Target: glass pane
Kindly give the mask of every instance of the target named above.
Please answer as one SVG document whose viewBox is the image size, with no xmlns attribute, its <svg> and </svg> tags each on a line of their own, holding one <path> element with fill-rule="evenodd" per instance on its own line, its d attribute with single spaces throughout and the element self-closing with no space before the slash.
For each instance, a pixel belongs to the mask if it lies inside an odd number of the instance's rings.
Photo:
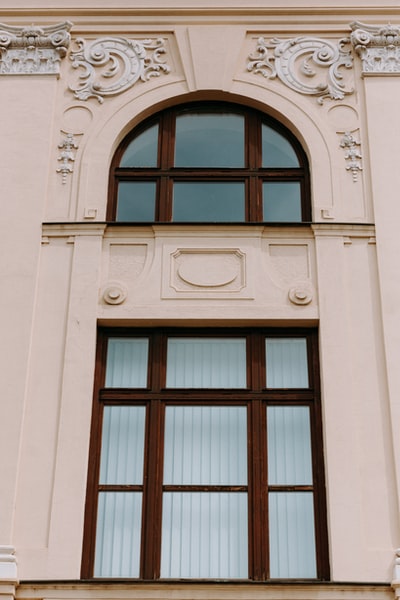
<svg viewBox="0 0 400 600">
<path fill-rule="evenodd" d="M 148 167 L 157 167 L 158 139 L 158 123 L 157 123 L 136 136 L 129 144 L 124 153 L 120 162 L 120 167 L 131 167 L 135 168 Z"/>
<path fill-rule="evenodd" d="M 243 222 L 245 218 L 245 186 L 243 182 L 175 182 L 174 186 L 173 201 L 173 215 L 172 220 L 176 222 Z"/>
<path fill-rule="evenodd" d="M 307 346 L 307 340 L 304 338 L 285 338 L 279 339 L 271 338 L 266 340 L 266 352 L 267 380 L 266 384 L 268 388 L 309 388 L 308 375 Z"/>
<path fill-rule="evenodd" d="M 152 182 L 123 181 L 118 184 L 117 214 L 116 221 L 142 222 L 155 221 L 155 205 L 156 183 Z"/>
<path fill-rule="evenodd" d="M 246 339 L 180 338 L 170 338 L 168 342 L 167 367 L 167 387 L 174 388 L 246 388 Z"/>
<path fill-rule="evenodd" d="M 247 535 L 247 493 L 176 493 L 163 493 L 163 504 L 161 564 L 161 577 L 184 578 L 248 578 Z"/>
<path fill-rule="evenodd" d="M 301 209 L 301 190 L 299 182 L 263 182 L 263 220 L 266 222 L 301 222 L 302 218 Z"/>
<path fill-rule="evenodd" d="M 164 470 L 164 484 L 233 485 L 247 485 L 247 438 L 246 407 L 206 407 L 202 406 L 192 407 L 166 407 Z"/>
<path fill-rule="evenodd" d="M 270 542 L 270 578 L 316 578 L 315 538 L 314 525 L 313 496 L 311 492 L 278 492 L 269 494 L 269 520 Z"/>
<path fill-rule="evenodd" d="M 186 113 L 176 117 L 176 133 L 175 166 L 180 167 L 244 167 L 244 117 L 240 115 L 221 113 Z"/>
<path fill-rule="evenodd" d="M 147 384 L 148 350 L 148 339 L 116 338 L 109 338 L 108 343 L 105 387 L 118 387 L 145 388 Z"/>
<path fill-rule="evenodd" d="M 282 135 L 263 123 L 262 128 L 262 166 L 268 168 L 293 168 L 300 167 L 297 155 L 290 142 Z"/>
<path fill-rule="evenodd" d="M 143 480 L 144 427 L 145 423 L 145 406 L 104 406 L 100 474 L 100 484 L 142 484 Z"/>
<path fill-rule="evenodd" d="M 139 577 L 140 535 L 142 500 L 142 494 L 138 492 L 100 492 L 99 497 L 94 573 L 94 577 Z"/>
<path fill-rule="evenodd" d="M 269 483 L 273 485 L 305 485 L 312 484 L 312 470 L 309 408 L 297 406 L 272 406 L 267 409 L 268 468 Z"/>
</svg>

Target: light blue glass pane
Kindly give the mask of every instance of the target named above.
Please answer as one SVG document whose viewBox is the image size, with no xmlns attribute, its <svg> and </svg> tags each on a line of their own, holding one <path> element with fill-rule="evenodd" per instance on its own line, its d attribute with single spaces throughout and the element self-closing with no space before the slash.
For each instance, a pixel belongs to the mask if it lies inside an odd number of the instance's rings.
<svg viewBox="0 0 400 600">
<path fill-rule="evenodd" d="M 299 182 L 263 182 L 263 220 L 266 222 L 301 222 L 302 218 L 301 211 L 301 190 Z"/>
<path fill-rule="evenodd" d="M 175 182 L 174 186 L 173 201 L 173 221 L 178 222 L 243 222 L 245 218 L 245 186 L 243 182 Z"/>
<path fill-rule="evenodd" d="M 269 522 L 270 544 L 270 577 L 287 579 L 300 578 L 316 578 L 316 560 L 314 522 L 313 493 L 309 492 L 270 492 L 269 497 Z"/>
<path fill-rule="evenodd" d="M 161 556 L 161 577 L 172 578 L 221 578 L 225 579 L 248 578 L 247 493 L 208 493 L 204 492 L 190 493 L 176 493 L 163 493 L 162 539 Z"/>
<path fill-rule="evenodd" d="M 145 388 L 147 384 L 148 352 L 148 339 L 109 338 L 108 343 L 105 387 Z"/>
<path fill-rule="evenodd" d="M 130 167 L 134 168 L 149 167 L 157 167 L 158 139 L 158 124 L 155 124 L 138 135 L 130 142 L 124 153 L 120 162 L 120 167 Z"/>
<path fill-rule="evenodd" d="M 246 339 L 176 338 L 170 338 L 168 342 L 167 367 L 167 378 L 166 385 L 170 388 L 246 388 Z"/>
<path fill-rule="evenodd" d="M 268 168 L 295 168 L 300 166 L 296 153 L 291 144 L 287 139 L 275 130 L 264 124 L 262 127 L 262 166 Z"/>
<path fill-rule="evenodd" d="M 268 388 L 309 388 L 308 375 L 307 342 L 306 338 L 270 338 L 266 340 L 266 353 L 267 379 L 266 384 Z"/>
<path fill-rule="evenodd" d="M 94 577 L 123 577 L 130 578 L 139 577 L 142 494 L 138 492 L 101 492 L 99 496 L 96 537 Z"/>
<path fill-rule="evenodd" d="M 102 446 L 101 451 L 100 478 L 100 484 L 121 484 L 141 485 L 143 481 L 144 432 L 145 426 L 145 406 L 105 406 L 103 414 Z"/>
<path fill-rule="evenodd" d="M 247 485 L 247 430 L 246 407 L 218 406 L 180 406 L 166 408 L 165 430 L 164 471 L 164 484 L 187 485 Z"/>
<path fill-rule="evenodd" d="M 274 485 L 312 485 L 311 435 L 310 426 L 309 407 L 301 406 L 269 406 L 267 410 L 268 470 L 269 484 Z"/>
<path fill-rule="evenodd" d="M 119 182 L 118 187 L 117 214 L 116 221 L 141 222 L 155 221 L 155 204 L 156 182 L 138 182 L 130 181 L 128 182 Z"/>
<path fill-rule="evenodd" d="M 180 115 L 176 119 L 175 167 L 244 167 L 244 117 L 240 115 L 220 113 L 213 114 L 209 113 L 190 113 Z"/>
</svg>

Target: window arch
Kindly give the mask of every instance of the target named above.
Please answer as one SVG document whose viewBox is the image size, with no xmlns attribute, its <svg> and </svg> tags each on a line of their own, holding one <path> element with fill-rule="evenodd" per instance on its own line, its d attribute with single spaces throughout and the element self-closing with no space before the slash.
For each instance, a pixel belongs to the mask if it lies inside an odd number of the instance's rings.
<svg viewBox="0 0 400 600">
<path fill-rule="evenodd" d="M 109 198 L 107 217 L 108 221 L 139 222 L 219 223 L 268 222 L 296 223 L 311 221 L 309 173 L 306 155 L 293 134 L 272 118 L 258 111 L 232 104 L 203 102 L 186 104 L 167 109 L 145 121 L 126 136 L 115 153 L 111 166 Z"/>
</svg>

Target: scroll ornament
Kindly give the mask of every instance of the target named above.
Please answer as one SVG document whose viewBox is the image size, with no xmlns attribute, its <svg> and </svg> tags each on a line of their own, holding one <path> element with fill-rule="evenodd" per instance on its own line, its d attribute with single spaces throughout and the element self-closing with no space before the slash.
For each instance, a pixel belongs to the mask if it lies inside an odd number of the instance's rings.
<svg viewBox="0 0 400 600">
<path fill-rule="evenodd" d="M 163 73 L 170 73 L 170 68 L 166 63 L 163 56 L 166 52 L 163 39 L 130 40 L 116 37 L 103 37 L 88 43 L 82 38 L 78 38 L 76 42 L 78 49 L 72 52 L 70 58 L 72 62 L 72 67 L 76 69 L 83 69 L 76 87 L 69 86 L 77 99 L 85 101 L 91 98 L 96 98 L 100 103 L 104 102 L 104 97 L 113 96 L 131 88 L 139 80 L 146 81 Z"/>
<path fill-rule="evenodd" d="M 346 49 L 350 41 L 347 37 L 342 39 L 336 44 L 328 40 L 310 37 L 300 37 L 284 40 L 274 38 L 269 43 L 261 36 L 257 42 L 256 51 L 250 55 L 247 70 L 256 74 L 260 74 L 269 79 L 273 79 L 277 77 L 280 81 L 293 90 L 306 95 L 316 96 L 321 105 L 326 97 L 335 100 L 342 100 L 346 94 L 351 94 L 354 89 L 346 87 L 341 69 L 350 69 L 353 65 L 353 60 L 350 49 Z M 312 80 L 322 68 L 328 69 L 325 82 L 320 82 L 313 85 L 306 83 L 307 78 Z"/>
</svg>

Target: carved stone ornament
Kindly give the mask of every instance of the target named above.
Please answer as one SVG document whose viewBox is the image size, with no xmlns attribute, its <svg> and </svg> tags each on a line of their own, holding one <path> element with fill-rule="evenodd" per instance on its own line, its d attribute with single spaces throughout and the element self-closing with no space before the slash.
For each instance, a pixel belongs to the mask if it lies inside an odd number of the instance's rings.
<svg viewBox="0 0 400 600">
<path fill-rule="evenodd" d="M 298 281 L 290 288 L 288 293 L 289 299 L 293 304 L 300 305 L 308 305 L 312 300 L 314 292 L 313 288 L 310 282 L 306 281 Z"/>
<path fill-rule="evenodd" d="M 272 39 L 269 43 L 261 36 L 257 42 L 256 51 L 249 55 L 247 70 L 256 74 L 260 74 L 269 79 L 279 78 L 286 86 L 300 93 L 318 97 L 318 101 L 321 105 L 325 98 L 340 100 L 347 94 L 351 94 L 354 90 L 347 88 L 343 80 L 342 68 L 350 69 L 353 65 L 353 60 L 350 50 L 345 49 L 350 40 L 346 38 L 342 39 L 336 44 L 328 40 L 310 37 L 299 37 L 286 40 Z M 328 68 L 324 81 L 311 85 L 306 82 L 306 78 L 311 79 L 321 74 L 321 68 Z"/>
<path fill-rule="evenodd" d="M 355 139 L 353 135 L 349 132 L 345 132 L 341 139 L 340 146 L 345 149 L 345 159 L 347 162 L 346 169 L 352 173 L 353 182 L 357 182 L 358 178 L 358 173 L 362 170 L 362 166 L 360 160 L 362 156 L 358 148 L 362 144 Z"/>
<path fill-rule="evenodd" d="M 356 52 L 361 57 L 363 75 L 400 74 L 400 28 L 390 24 L 383 26 L 368 26 L 358 22 L 353 22 L 350 26 L 352 30 L 351 41 Z"/>
<path fill-rule="evenodd" d="M 64 139 L 58 144 L 58 148 L 62 150 L 58 159 L 61 163 L 60 167 L 57 169 L 57 173 L 62 173 L 62 183 L 66 185 L 67 175 L 73 173 L 73 162 L 75 161 L 75 157 L 74 150 L 77 150 L 79 146 L 76 142 L 72 133 L 66 133 Z"/>
<path fill-rule="evenodd" d="M 69 21 L 53 26 L 47 26 L 41 27 L 32 25 L 27 27 L 11 26 L 0 24 L 0 75 L 12 75 L 59 74 L 61 59 L 66 55 L 70 41 L 69 31 L 72 25 Z"/>
<path fill-rule="evenodd" d="M 170 67 L 163 61 L 163 56 L 166 52 L 163 39 L 130 40 L 116 37 L 103 37 L 88 43 L 82 37 L 76 40 L 78 49 L 71 53 L 72 67 L 84 69 L 75 88 L 70 86 L 76 98 L 86 101 L 90 98 L 96 98 L 100 103 L 104 102 L 104 97 L 119 94 L 130 88 L 139 80 L 146 81 L 153 77 L 158 76 L 162 73 L 170 73 Z M 98 74 L 96 69 L 101 70 Z"/>
<path fill-rule="evenodd" d="M 111 305 L 115 305 L 122 304 L 125 300 L 127 296 L 127 290 L 125 286 L 119 282 L 108 282 L 103 290 L 102 295 L 104 302 Z"/>
</svg>

